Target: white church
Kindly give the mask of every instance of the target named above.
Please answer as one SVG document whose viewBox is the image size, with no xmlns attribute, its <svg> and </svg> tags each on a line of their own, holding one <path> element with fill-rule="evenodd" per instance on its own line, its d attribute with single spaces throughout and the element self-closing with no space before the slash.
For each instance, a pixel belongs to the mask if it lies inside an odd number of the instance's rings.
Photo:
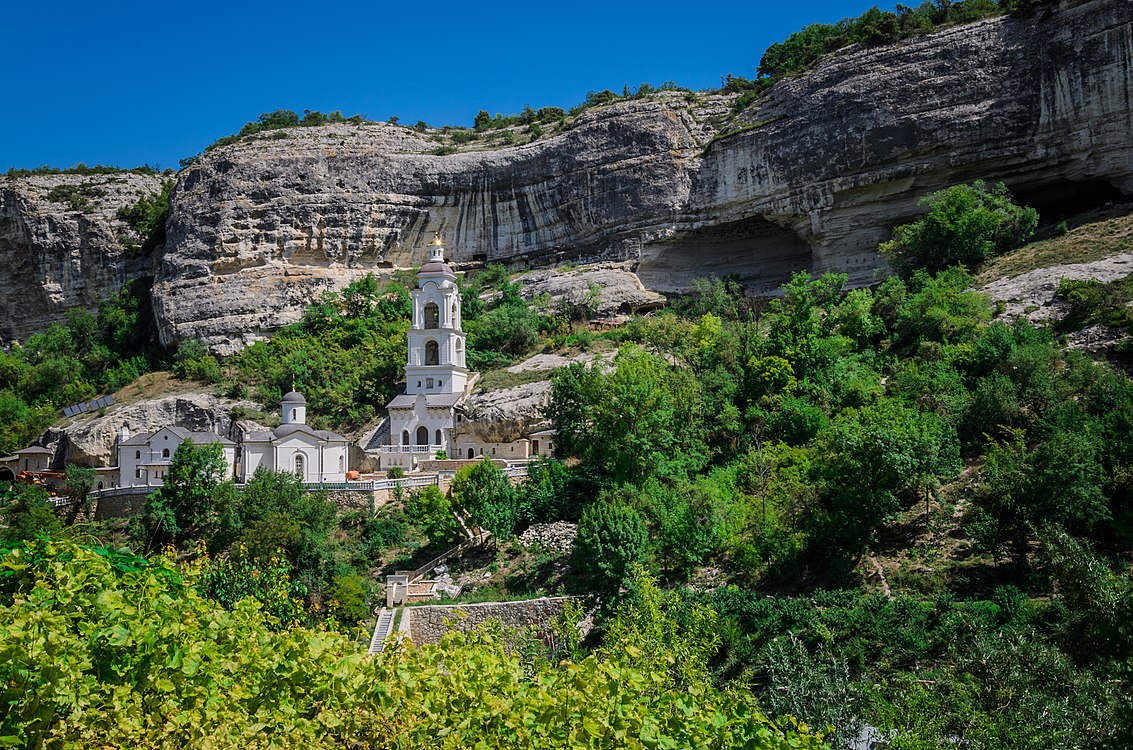
<svg viewBox="0 0 1133 750">
<path fill-rule="evenodd" d="M 283 396 L 281 403 L 281 425 L 270 432 L 249 432 L 244 434 L 240 442 L 237 478 L 241 483 L 250 481 L 256 469 L 262 467 L 272 471 L 297 474 L 305 483 L 346 482 L 349 455 L 347 438 L 334 432 L 314 429 L 306 424 L 306 398 L 294 390 Z"/>
<path fill-rule="evenodd" d="M 306 424 L 306 398 L 293 390 L 284 396 L 281 403 L 281 425 L 271 432 L 246 432 L 237 443 L 213 433 L 189 431 L 179 427 L 167 427 L 131 437 L 125 426 L 120 430 L 117 449 L 119 478 L 118 486 L 161 486 L 177 449 L 186 439 L 198 445 L 220 443 L 226 467 L 226 477 L 243 483 L 249 481 L 257 468 L 297 474 L 304 483 L 346 482 L 349 455 L 347 438 L 333 432 L 313 429 Z"/>
<path fill-rule="evenodd" d="M 418 461 L 435 458 L 439 450 L 451 454 L 452 432 L 460 417 L 458 408 L 464 397 L 470 374 L 465 364 L 466 344 L 461 325 L 461 304 L 456 274 L 443 258 L 445 249 L 438 235 L 429 249 L 428 261 L 418 272 L 418 288 L 412 291 L 412 323 L 407 335 L 406 391 L 388 403 L 390 430 L 390 444 L 382 447 L 381 468 L 400 467 L 412 471 Z"/>
</svg>

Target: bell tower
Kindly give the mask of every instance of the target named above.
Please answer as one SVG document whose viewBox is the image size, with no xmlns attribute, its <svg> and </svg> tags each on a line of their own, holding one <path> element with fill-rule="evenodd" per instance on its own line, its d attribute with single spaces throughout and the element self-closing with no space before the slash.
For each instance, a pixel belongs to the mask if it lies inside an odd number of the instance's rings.
<svg viewBox="0 0 1133 750">
<path fill-rule="evenodd" d="M 406 393 L 412 395 L 462 394 L 468 378 L 468 371 L 465 365 L 466 344 L 465 335 L 461 328 L 460 292 L 456 284 L 456 274 L 444 259 L 445 248 L 438 232 L 429 248 L 428 262 L 418 272 L 418 288 L 411 291 L 413 312 L 412 324 L 408 334 L 408 354 L 406 366 Z"/>
</svg>

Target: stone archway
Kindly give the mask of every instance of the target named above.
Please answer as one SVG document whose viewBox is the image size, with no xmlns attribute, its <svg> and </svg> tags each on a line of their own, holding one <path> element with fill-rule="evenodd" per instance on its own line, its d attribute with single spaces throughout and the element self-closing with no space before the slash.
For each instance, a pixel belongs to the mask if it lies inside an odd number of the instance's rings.
<svg viewBox="0 0 1133 750">
<path fill-rule="evenodd" d="M 14 482 L 15 478 L 14 474 L 12 470 L 6 467 L 0 467 L 0 481 Z"/>
</svg>

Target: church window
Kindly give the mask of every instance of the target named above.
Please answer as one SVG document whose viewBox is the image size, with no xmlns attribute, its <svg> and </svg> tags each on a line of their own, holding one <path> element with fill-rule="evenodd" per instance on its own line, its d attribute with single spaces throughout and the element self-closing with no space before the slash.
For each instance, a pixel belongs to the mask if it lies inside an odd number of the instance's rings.
<svg viewBox="0 0 1133 750">
<path fill-rule="evenodd" d="M 442 437 L 441 430 L 435 430 L 435 445 L 442 445 Z"/>
<path fill-rule="evenodd" d="M 138 450 L 135 453 L 135 458 L 136 460 L 140 460 L 141 456 L 141 452 L 142 451 Z"/>
<path fill-rule="evenodd" d="M 344 457 L 339 455 L 338 460 L 338 472 L 344 472 Z"/>
<path fill-rule="evenodd" d="M 467 454 L 467 458 L 469 459 L 473 459 L 474 457 L 474 449 L 472 448 L 468 448 Z"/>
<path fill-rule="evenodd" d="M 439 365 L 439 346 L 437 342 L 433 340 L 428 340 L 425 345 L 425 365 Z"/>
<path fill-rule="evenodd" d="M 442 387 L 443 385 L 443 379 L 438 381 L 438 387 Z"/>
<path fill-rule="evenodd" d="M 135 478 L 138 479 L 140 478 L 140 474 L 141 472 L 140 468 L 136 468 L 135 471 Z"/>
<path fill-rule="evenodd" d="M 162 450 L 162 458 L 169 458 L 170 456 L 170 452 L 168 448 L 166 448 Z"/>
<path fill-rule="evenodd" d="M 98 490 L 102 490 L 104 487 L 103 482 L 99 482 L 98 485 Z"/>
<path fill-rule="evenodd" d="M 418 426 L 416 437 L 418 446 L 427 446 L 429 438 L 428 431 L 425 426 Z"/>
<path fill-rule="evenodd" d="M 292 411 L 291 418 L 293 422 L 297 419 L 297 409 L 293 409 Z"/>
<path fill-rule="evenodd" d="M 421 387 L 422 383 L 421 381 L 417 381 L 417 387 Z"/>
<path fill-rule="evenodd" d="M 296 454 L 294 458 L 295 471 L 301 478 L 305 478 L 305 474 L 304 470 L 305 466 L 304 458 L 303 454 Z"/>
<path fill-rule="evenodd" d="M 430 389 L 434 387 L 434 380 L 431 378 L 427 378 L 426 381 L 426 388 L 430 388 Z"/>
<path fill-rule="evenodd" d="M 439 327 L 439 307 L 434 303 L 431 302 L 426 305 L 424 310 L 425 318 L 425 329 L 435 329 Z"/>
<path fill-rule="evenodd" d="M 409 434 L 408 430 L 403 430 L 402 437 L 402 445 L 409 445 Z"/>
</svg>

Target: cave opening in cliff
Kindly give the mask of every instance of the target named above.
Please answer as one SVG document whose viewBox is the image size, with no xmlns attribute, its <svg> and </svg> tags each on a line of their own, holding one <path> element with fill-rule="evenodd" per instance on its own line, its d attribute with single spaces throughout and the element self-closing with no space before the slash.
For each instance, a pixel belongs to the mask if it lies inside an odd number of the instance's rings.
<svg viewBox="0 0 1133 750">
<path fill-rule="evenodd" d="M 1039 212 L 1041 221 L 1045 223 L 1057 222 L 1081 213 L 1104 207 L 1109 204 L 1125 202 L 1130 199 L 1108 181 L 1098 179 L 1092 180 L 1075 180 L 1060 178 L 1039 183 L 1010 185 L 1013 195 L 1018 203 L 1034 207 Z"/>
<path fill-rule="evenodd" d="M 637 274 L 647 287 L 662 291 L 686 292 L 697 277 L 736 277 L 752 294 L 772 293 L 796 271 L 809 270 L 812 265 L 812 250 L 792 229 L 774 223 L 761 216 L 754 217 L 681 231 L 672 237 L 643 245 Z"/>
</svg>

